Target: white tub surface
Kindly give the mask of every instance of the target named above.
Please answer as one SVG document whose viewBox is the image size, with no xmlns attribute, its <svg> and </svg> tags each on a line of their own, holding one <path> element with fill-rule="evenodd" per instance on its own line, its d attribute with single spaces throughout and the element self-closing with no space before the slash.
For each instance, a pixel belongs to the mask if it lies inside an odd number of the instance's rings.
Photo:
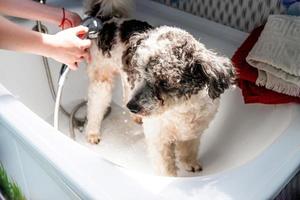
<svg viewBox="0 0 300 200">
<path fill-rule="evenodd" d="M 41 58 L 38 56 L 11 52 L 1 50 L 0 83 L 13 94 L 13 98 L 2 86 L 0 89 L 0 141 L 12 141 L 17 149 L 19 162 L 22 167 L 14 176 L 19 182 L 28 197 L 42 197 L 28 186 L 31 181 L 26 176 L 31 172 L 25 164 L 37 162 L 35 167 L 44 172 L 48 178 L 49 185 L 55 185 L 48 191 L 59 191 L 65 195 L 63 199 L 69 198 L 98 199 L 172 199 L 264 199 L 272 197 L 292 175 L 299 165 L 300 155 L 299 149 L 300 137 L 297 133 L 300 127 L 300 111 L 298 106 L 292 104 L 284 105 L 244 105 L 239 88 L 227 92 L 223 95 L 219 112 L 207 131 L 203 136 L 200 151 L 200 157 L 204 170 L 198 174 L 181 173 L 186 178 L 164 178 L 154 176 L 146 151 L 144 138 L 141 127 L 131 122 L 126 111 L 122 109 L 120 84 L 117 80 L 112 107 L 112 113 L 104 122 L 102 129 L 103 136 L 100 145 L 91 145 L 85 142 L 83 133 L 77 132 L 77 143 L 60 133 L 55 131 L 50 125 L 52 121 L 54 104 L 49 91 Z M 167 24 L 181 27 L 190 32 L 208 47 L 228 56 L 232 56 L 235 50 L 242 42 L 248 34 L 145 0 L 137 1 L 137 8 L 136 17 L 147 21 L 154 25 Z M 86 98 L 87 81 L 84 66 L 80 70 L 69 74 L 64 90 L 62 103 L 69 109 L 81 100 Z M 57 79 L 60 64 L 51 59 L 50 63 L 53 74 Z M 61 117 L 60 126 L 62 132 L 68 135 L 68 119 Z M 82 13 L 78 1 L 71 6 L 66 1 L 65 6 Z M 28 21 L 18 21 L 24 26 L 31 27 L 33 23 Z M 4 147 L 0 151 L 0 158 L 8 154 Z M 54 27 L 47 25 L 52 33 L 58 30 Z M 61 2 L 48 0 L 48 3 L 57 5 Z M 7 166 L 11 166 L 6 156 L 4 160 Z M 50 199 L 56 197 L 42 193 Z M 25 163 L 24 158 L 30 157 Z"/>
</svg>

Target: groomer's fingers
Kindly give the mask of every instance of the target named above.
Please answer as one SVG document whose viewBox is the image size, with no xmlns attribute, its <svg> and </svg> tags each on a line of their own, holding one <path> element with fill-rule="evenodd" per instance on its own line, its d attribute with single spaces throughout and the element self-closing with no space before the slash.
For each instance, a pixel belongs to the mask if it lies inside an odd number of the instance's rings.
<svg viewBox="0 0 300 200">
<path fill-rule="evenodd" d="M 91 63 L 91 56 L 89 51 L 87 49 L 87 52 L 86 50 L 82 56 L 82 58 L 84 58 L 85 59 L 87 63 Z"/>
<path fill-rule="evenodd" d="M 76 41 L 79 48 L 83 51 L 85 51 L 91 47 L 91 40 L 87 39 L 79 39 L 79 37 L 77 41 Z"/>
<path fill-rule="evenodd" d="M 72 70 L 77 70 L 78 69 L 78 65 L 76 61 L 75 63 L 72 63 L 68 64 L 68 67 Z"/>
<path fill-rule="evenodd" d="M 86 37 L 88 33 L 88 28 L 83 26 L 78 26 L 78 29 L 75 30 L 76 36 L 81 39 L 87 38 Z"/>
<path fill-rule="evenodd" d="M 88 28 L 83 26 L 79 26 L 77 27 L 76 27 L 61 31 L 53 36 L 53 46 L 53 55 L 50 56 L 61 62 L 65 63 L 69 65 L 70 69 L 75 70 L 77 69 L 77 65 L 74 63 L 77 62 L 78 58 L 82 57 L 87 60 L 88 63 L 90 61 L 90 57 L 87 52 L 88 52 L 90 47 L 92 43 L 91 40 L 87 39 L 79 39 L 78 34 L 86 33 L 88 30 Z"/>
<path fill-rule="evenodd" d="M 88 28 L 84 26 L 81 25 L 79 26 L 68 29 L 73 32 L 78 36 L 80 34 L 86 34 L 88 32 Z"/>
<path fill-rule="evenodd" d="M 91 40 L 87 39 L 83 39 L 86 35 L 88 31 L 88 28 L 84 26 L 76 26 L 78 27 L 74 27 L 72 31 L 74 31 L 78 37 L 77 36 L 76 41 L 77 43 L 79 48 L 83 50 L 89 48 L 90 48 L 91 44 Z"/>
<path fill-rule="evenodd" d="M 80 63 L 84 61 L 85 60 L 82 56 L 81 58 L 76 59 L 76 63 Z"/>
</svg>

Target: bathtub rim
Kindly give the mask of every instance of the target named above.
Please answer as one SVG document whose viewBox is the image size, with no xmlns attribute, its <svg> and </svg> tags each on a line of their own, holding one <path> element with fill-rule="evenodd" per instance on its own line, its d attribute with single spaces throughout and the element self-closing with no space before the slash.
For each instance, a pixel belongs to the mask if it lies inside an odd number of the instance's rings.
<svg viewBox="0 0 300 200">
<path fill-rule="evenodd" d="M 32 130 L 25 130 L 34 134 L 39 134 L 34 132 L 39 132 L 41 127 L 55 137 L 61 138 L 63 142 L 65 142 L 64 146 L 74 150 L 73 146 L 84 152 L 82 155 L 89 155 L 88 159 L 96 159 L 91 163 L 95 162 L 101 167 L 105 166 L 101 171 L 105 174 L 115 174 L 122 175 L 125 180 L 130 182 L 129 173 L 135 176 L 150 177 L 149 175 L 137 172 L 120 167 L 102 158 L 94 152 L 87 148 L 71 140 L 62 133 L 57 131 L 14 97 L 2 86 L 0 89 L 0 108 L 6 106 L 6 110 L 0 109 L 0 123 L 3 124 L 14 132 L 14 137 L 23 144 L 23 145 L 30 153 L 34 152 L 34 156 L 41 162 L 40 165 L 44 166 L 48 165 L 51 171 L 50 175 L 56 174 L 56 178 L 62 176 L 60 180 L 65 186 L 70 189 L 82 198 L 86 197 L 91 198 L 98 196 L 99 190 L 92 191 L 83 186 L 83 184 L 78 184 L 77 179 L 74 175 L 66 173 L 69 166 L 62 165 L 52 160 L 51 155 L 50 158 L 48 152 L 41 152 L 39 147 L 32 143 L 32 138 L 28 138 L 20 131 L 25 127 L 19 127 L 20 119 L 26 124 L 30 124 L 30 120 L 34 120 L 36 125 L 29 128 Z M 274 165 L 264 176 L 270 180 L 273 179 L 272 183 L 266 182 L 268 192 L 258 192 L 254 194 L 255 198 L 274 196 L 297 171 L 300 161 L 300 150 L 297 151 L 297 144 L 291 145 L 286 148 L 286 141 L 290 137 L 295 137 L 295 132 L 300 129 L 298 123 L 300 116 L 300 110 L 297 106 L 298 114 L 293 120 L 290 125 L 282 135 L 278 138 L 259 155 L 253 159 L 240 166 L 214 174 L 205 176 L 189 177 L 179 177 L 175 178 L 150 176 L 153 178 L 161 180 L 172 180 L 172 183 L 166 187 L 161 192 L 163 193 L 171 187 L 178 187 L 175 185 L 186 183 L 186 184 L 197 183 L 200 188 L 209 183 L 219 181 L 217 188 L 228 193 L 234 197 L 239 194 L 233 194 L 236 192 L 245 190 L 245 186 L 241 187 L 241 183 L 245 182 L 247 178 L 244 173 L 251 171 L 251 176 L 257 176 L 257 183 L 261 179 L 262 172 L 258 167 L 270 162 L 270 158 L 274 157 L 278 151 L 278 146 L 285 147 L 284 151 L 291 156 L 281 158 L 282 161 L 280 165 Z M 127 191 L 138 189 L 145 192 L 141 195 L 147 199 L 157 199 L 151 193 L 143 188 L 136 182 L 125 186 L 129 187 L 125 190 L 122 184 L 117 187 L 114 183 L 114 188 L 122 189 L 125 195 Z M 15 116 L 12 123 L 11 118 L 6 111 L 18 107 L 18 111 L 30 117 L 23 118 L 19 116 Z M 59 155 L 65 159 L 72 161 L 67 155 Z M 261 187 L 257 187 L 250 189 L 253 191 L 259 191 Z M 51 142 L 47 140 L 43 141 L 39 141 L 40 145 L 47 145 L 44 141 Z M 300 137 L 291 140 L 294 142 L 300 141 Z M 102 194 L 108 197 L 112 194 Z M 236 184 L 232 184 L 232 180 L 235 180 Z M 90 177 L 90 175 L 83 175 L 85 177 Z M 89 183 L 88 178 L 84 182 Z M 103 183 L 99 183 L 96 185 L 103 185 Z M 5 105 L 8 101 L 10 105 Z M 274 177 L 274 173 L 279 175 Z M 37 138 L 41 137 L 40 133 Z M 228 189 L 228 184 L 231 185 Z M 76 170 L 76 166 L 73 170 Z"/>
<path fill-rule="evenodd" d="M 276 170 L 278 166 L 274 165 L 272 169 L 276 171 L 281 176 L 277 176 L 273 179 L 276 184 L 268 182 L 263 185 L 267 186 L 263 192 L 261 190 L 261 184 L 257 183 L 263 178 L 272 179 L 270 173 L 262 173 L 261 170 L 255 171 L 255 168 L 265 163 L 270 165 L 267 159 L 275 155 L 279 147 L 287 145 L 287 143 L 283 141 L 289 137 L 294 137 L 293 142 L 300 141 L 300 138 L 290 133 L 300 130 L 300 126 L 294 125 L 296 128 L 291 127 L 295 121 L 300 119 L 300 108 L 296 106 L 298 115 L 284 133 L 265 149 L 262 154 L 249 161 L 243 165 L 236 168 L 230 169 L 213 175 L 203 176 L 201 181 L 198 177 L 175 178 L 157 177 L 160 179 L 170 179 L 175 180 L 175 187 L 182 182 L 186 183 L 190 182 L 199 184 L 198 188 L 206 186 L 204 185 L 216 180 L 219 181 L 217 186 L 218 190 L 227 192 L 232 198 L 241 197 L 241 190 L 245 194 L 249 194 L 248 199 L 266 199 L 275 194 L 280 188 L 284 187 L 285 182 L 295 173 L 298 168 L 300 161 L 300 153 L 296 151 L 292 154 L 290 159 L 282 158 L 283 162 L 280 169 Z M 228 30 L 229 34 L 223 36 L 232 42 L 236 45 L 241 43 L 248 34 L 243 32 L 237 32 L 233 37 L 232 35 L 231 28 L 203 19 L 201 20 L 197 17 L 164 5 L 144 0 L 139 0 L 137 3 L 144 6 L 145 5 L 153 12 L 165 12 L 167 8 L 170 13 L 170 18 L 180 15 L 181 17 L 180 21 L 192 25 L 197 24 L 206 30 L 206 23 L 213 23 L 214 32 L 217 33 L 221 30 Z M 29 109 L 6 91 L 1 96 L 1 90 L 4 90 L 0 84 L 0 107 L 5 98 L 9 98 L 16 105 L 25 112 L 30 111 L 30 116 L 35 116 L 39 118 L 36 114 Z M 90 198 L 95 196 L 99 191 L 84 190 L 87 189 L 79 186 L 75 183 L 66 182 L 72 186 L 71 188 L 78 193 L 80 197 L 86 197 Z M 114 165 L 95 155 L 95 158 L 102 164 L 114 170 L 119 173 L 119 169 Z M 253 189 L 249 192 L 242 184 L 247 183 L 246 178 L 252 176 L 254 176 L 251 182 L 255 184 L 255 189 Z M 50 125 L 43 121 L 38 125 L 44 127 L 50 132 L 63 137 L 67 137 L 54 131 Z M 59 168 L 59 165 L 51 166 L 55 172 L 59 174 L 63 174 L 62 168 Z M 294 146 L 290 145 L 283 152 L 293 152 Z M 44 159 L 44 157 L 38 151 L 36 155 Z M 5 117 L 5 114 L 0 111 L 0 118 Z M 95 153 L 84 147 L 82 148 L 93 154 Z M 244 174 L 249 171 L 251 172 L 245 178 Z M 68 176 L 64 174 L 66 181 L 69 181 Z M 289 165 L 290 162 L 290 166 L 283 168 L 284 164 Z M 251 194 L 255 192 L 260 191 L 259 194 Z M 30 144 L 30 141 L 26 141 L 26 144 Z M 144 192 L 151 196 L 150 192 Z M 138 186 L 134 183 L 132 187 Z M 133 173 L 140 174 L 137 172 L 131 172 Z M 255 177 L 258 180 L 253 180 Z M 164 189 L 167 191 L 168 187 Z"/>
<path fill-rule="evenodd" d="M 6 109 L 0 109 L 0 124 L 8 129 L 19 144 L 29 153 L 33 156 L 32 158 L 37 161 L 38 164 L 61 186 L 65 187 L 65 191 L 70 191 L 69 189 L 83 199 L 93 199 L 99 195 L 99 190 L 94 190 L 94 193 L 87 189 L 83 184 L 78 182 L 79 178 L 74 180 L 74 175 L 70 175 L 68 167 L 61 164 L 54 160 L 54 153 L 58 153 L 59 147 L 57 146 L 45 152 L 45 146 L 54 145 L 47 142 L 49 138 L 43 138 L 48 135 L 40 135 L 41 127 L 43 127 L 46 132 L 54 137 L 60 138 L 64 143 L 64 147 L 71 147 L 72 151 L 75 149 L 71 146 L 75 146 L 78 151 L 82 151 L 81 158 L 88 159 L 95 159 L 91 162 L 96 162 L 99 168 L 105 167 L 117 175 L 121 175 L 120 170 L 118 170 L 118 166 L 108 161 L 103 159 L 97 154 L 85 147 L 73 141 L 68 137 L 58 131 L 57 131 L 23 104 L 10 94 L 5 95 L 1 94 L 0 97 L 0 108 L 6 107 Z M 131 189 L 133 184 L 135 189 L 137 188 L 142 191 L 144 190 L 137 185 L 130 183 L 128 178 L 128 182 L 124 189 L 123 193 L 126 197 L 125 189 Z M 149 199 L 149 197 L 153 196 L 145 191 L 141 196 L 142 199 Z M 24 124 L 30 124 L 33 120 L 36 126 L 31 126 L 28 130 L 24 129 Z M 58 156 L 66 160 L 70 160 L 69 155 L 71 154 L 63 154 Z M 9 110 L 15 111 L 15 109 L 18 109 L 18 116 L 6 112 Z M 78 175 L 82 174 L 80 168 L 76 167 L 73 169 L 78 169 L 75 174 Z M 108 195 L 104 192 L 100 195 L 109 198 Z M 33 137 L 29 138 L 27 134 L 23 134 L 27 132 Z M 79 162 L 78 161 L 72 166 L 78 166 Z M 90 175 L 86 175 L 87 179 L 90 178 Z M 90 180 L 86 180 L 86 184 Z M 87 155 L 87 157 L 82 156 L 83 155 Z M 0 92 L 1 90 L 1 84 L 0 86 Z M 36 140 L 37 139 L 40 141 L 33 141 Z M 90 173 L 89 169 L 87 172 Z"/>
</svg>

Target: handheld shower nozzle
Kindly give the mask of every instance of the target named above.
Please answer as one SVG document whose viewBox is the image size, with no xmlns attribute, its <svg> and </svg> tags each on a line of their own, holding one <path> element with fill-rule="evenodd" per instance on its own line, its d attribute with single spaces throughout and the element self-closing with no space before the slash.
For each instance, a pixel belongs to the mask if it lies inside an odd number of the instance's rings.
<svg viewBox="0 0 300 200">
<path fill-rule="evenodd" d="M 54 126 L 57 131 L 58 129 L 59 115 L 60 101 L 63 87 L 64 83 L 65 80 L 69 71 L 69 68 L 66 66 L 68 65 L 63 64 L 61 68 L 59 80 L 58 84 L 58 88 L 55 102 L 54 117 Z M 96 39 L 103 26 L 101 20 L 97 18 L 93 17 L 88 17 L 84 19 L 81 24 L 82 25 L 88 28 L 88 32 L 86 36 L 85 34 L 85 38 L 92 39 Z"/>
<path fill-rule="evenodd" d="M 103 26 L 101 20 L 95 17 L 89 17 L 85 18 L 82 22 L 81 25 L 85 26 L 89 29 L 88 33 L 86 37 L 89 39 L 95 39 L 97 38 L 99 33 Z"/>
</svg>

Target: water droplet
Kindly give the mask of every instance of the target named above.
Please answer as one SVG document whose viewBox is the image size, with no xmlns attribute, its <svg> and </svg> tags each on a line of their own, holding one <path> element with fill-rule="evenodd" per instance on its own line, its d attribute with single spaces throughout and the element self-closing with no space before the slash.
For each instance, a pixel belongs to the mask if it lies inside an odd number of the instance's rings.
<svg viewBox="0 0 300 200">
<path fill-rule="evenodd" d="M 127 113 L 124 111 L 121 113 L 124 115 Z"/>
<path fill-rule="evenodd" d="M 128 120 L 126 119 L 125 118 L 124 123 L 128 123 Z"/>
</svg>

